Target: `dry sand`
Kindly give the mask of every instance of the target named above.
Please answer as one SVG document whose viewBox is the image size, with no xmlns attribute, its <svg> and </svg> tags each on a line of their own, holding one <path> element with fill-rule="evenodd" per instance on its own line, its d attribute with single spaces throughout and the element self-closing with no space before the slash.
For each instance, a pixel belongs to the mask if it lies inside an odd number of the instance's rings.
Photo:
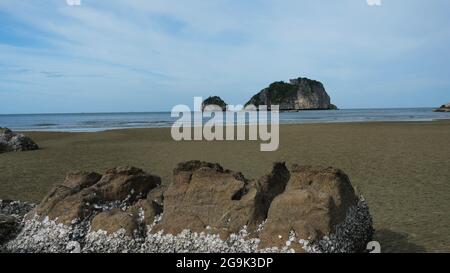
<svg viewBox="0 0 450 273">
<path fill-rule="evenodd" d="M 170 182 L 172 170 L 178 162 L 195 159 L 221 163 L 226 168 L 240 171 L 248 178 L 256 178 L 269 171 L 273 161 L 285 161 L 289 164 L 321 165 L 341 168 L 348 174 L 352 182 L 368 201 L 376 229 L 376 239 L 380 241 L 384 252 L 397 252 L 450 251 L 450 121 L 433 122 L 325 124 L 287 125 L 281 126 L 280 147 L 277 152 L 259 152 L 259 142 L 240 141 L 224 142 L 174 142 L 171 138 L 169 129 L 141 129 L 121 130 L 93 133 L 55 133 L 27 132 L 43 149 L 37 151 L 0 154 L 0 199 L 9 199 L 39 202 L 52 186 L 62 182 L 66 173 L 75 170 L 91 170 L 101 172 L 119 165 L 132 165 L 161 176 L 165 184 Z"/>
</svg>

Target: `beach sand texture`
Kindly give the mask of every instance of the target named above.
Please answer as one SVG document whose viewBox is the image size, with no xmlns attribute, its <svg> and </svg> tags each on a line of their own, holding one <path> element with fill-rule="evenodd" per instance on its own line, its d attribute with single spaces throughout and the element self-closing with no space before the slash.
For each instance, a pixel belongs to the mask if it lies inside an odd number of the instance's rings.
<svg viewBox="0 0 450 273">
<path fill-rule="evenodd" d="M 349 175 L 352 183 L 368 201 L 374 220 L 376 231 L 375 239 L 381 242 L 382 252 L 450 252 L 450 121 L 414 122 L 283 125 L 280 130 L 280 146 L 277 152 L 260 152 L 260 143 L 254 141 L 174 142 L 170 135 L 170 128 L 120 130 L 92 133 L 27 132 L 42 148 L 37 151 L 0 154 L 0 199 L 9 199 L 39 202 L 53 186 L 62 182 L 66 173 L 77 170 L 89 170 L 101 172 L 118 165 L 130 165 L 142 168 L 146 171 L 161 176 L 164 184 L 170 183 L 173 168 L 180 162 L 195 159 L 219 163 L 226 168 L 242 172 L 248 178 L 257 178 L 269 171 L 274 161 L 285 161 L 289 164 L 334 166 L 343 170 Z"/>
</svg>

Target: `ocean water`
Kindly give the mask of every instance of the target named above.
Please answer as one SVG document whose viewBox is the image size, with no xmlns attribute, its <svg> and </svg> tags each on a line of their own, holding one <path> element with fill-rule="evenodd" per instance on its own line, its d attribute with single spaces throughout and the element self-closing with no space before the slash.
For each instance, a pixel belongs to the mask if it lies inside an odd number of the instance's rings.
<svg viewBox="0 0 450 273">
<path fill-rule="evenodd" d="M 148 112 L 146 113 L 90 113 L 68 114 L 26 114 L 0 115 L 0 127 L 7 127 L 13 130 L 20 131 L 56 131 L 79 132 L 87 132 L 117 129 L 136 128 L 147 128 L 170 127 L 177 118 L 172 118 L 170 112 Z M 287 124 L 318 123 L 343 122 L 361 122 L 384 121 L 429 121 L 443 119 L 450 119 L 450 113 L 434 113 L 432 108 L 403 108 L 399 109 L 349 109 L 325 111 L 314 111 L 286 112 L 280 113 L 280 124 Z"/>
</svg>

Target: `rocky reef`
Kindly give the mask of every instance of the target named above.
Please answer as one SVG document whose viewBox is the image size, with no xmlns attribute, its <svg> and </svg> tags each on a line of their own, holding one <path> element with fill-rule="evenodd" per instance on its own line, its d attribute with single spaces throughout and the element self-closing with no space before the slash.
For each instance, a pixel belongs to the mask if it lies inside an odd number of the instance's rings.
<svg viewBox="0 0 450 273">
<path fill-rule="evenodd" d="M 283 82 L 274 82 L 254 96 L 245 104 L 248 105 L 252 104 L 258 107 L 260 105 L 279 105 L 280 111 L 318 110 L 335 110 L 338 108 L 330 102 L 330 98 L 321 82 L 300 77 L 300 78 L 290 80 L 289 83 Z"/>
<path fill-rule="evenodd" d="M 0 128 L 0 153 L 6 152 L 25 151 L 32 150 L 36 150 L 40 147 L 30 138 L 22 134 L 18 134 L 14 132 L 7 128 Z"/>
<path fill-rule="evenodd" d="M 434 108 L 434 112 L 450 112 L 450 103 L 443 105 L 439 108 L 435 109 Z"/>
<path fill-rule="evenodd" d="M 217 106 L 221 108 L 223 112 L 227 110 L 227 105 L 224 100 L 223 100 L 218 96 L 210 96 L 202 102 L 202 111 L 205 111 L 205 108 L 208 106 Z"/>
<path fill-rule="evenodd" d="M 356 193 L 346 174 L 333 168 L 292 165 L 289 169 L 283 162 L 274 163 L 271 172 L 258 179 L 249 180 L 241 173 L 225 169 L 218 164 L 198 161 L 182 162 L 174 169 L 172 182 L 164 188 L 159 177 L 132 167 L 119 167 L 108 171 L 103 175 L 92 172 L 69 173 L 62 184 L 55 187 L 37 207 L 19 202 L 0 201 L 0 251 L 7 252 L 216 252 L 362 252 L 373 235 L 372 221 L 367 204 L 363 198 Z"/>
</svg>

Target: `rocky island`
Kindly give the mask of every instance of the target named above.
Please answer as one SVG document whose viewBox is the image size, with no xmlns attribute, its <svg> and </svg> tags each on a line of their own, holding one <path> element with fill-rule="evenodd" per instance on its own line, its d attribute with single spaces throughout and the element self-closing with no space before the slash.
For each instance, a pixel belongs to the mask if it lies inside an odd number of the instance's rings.
<svg viewBox="0 0 450 273">
<path fill-rule="evenodd" d="M 439 108 L 434 110 L 434 112 L 450 112 L 450 103 L 446 103 L 448 104 L 443 105 Z"/>
<path fill-rule="evenodd" d="M 205 100 L 203 101 L 202 106 L 202 111 L 205 111 L 205 108 L 210 105 L 215 105 L 221 107 L 222 111 L 226 111 L 227 109 L 227 105 L 224 100 L 223 100 L 218 96 L 210 96 Z"/>
<path fill-rule="evenodd" d="M 337 110 L 336 106 L 332 104 L 330 98 L 321 82 L 301 77 L 299 78 L 290 80 L 289 83 L 281 81 L 272 83 L 267 87 L 251 98 L 246 104 L 247 105 L 253 104 L 257 107 L 260 105 L 279 105 L 281 111 L 317 110 Z"/>
</svg>

